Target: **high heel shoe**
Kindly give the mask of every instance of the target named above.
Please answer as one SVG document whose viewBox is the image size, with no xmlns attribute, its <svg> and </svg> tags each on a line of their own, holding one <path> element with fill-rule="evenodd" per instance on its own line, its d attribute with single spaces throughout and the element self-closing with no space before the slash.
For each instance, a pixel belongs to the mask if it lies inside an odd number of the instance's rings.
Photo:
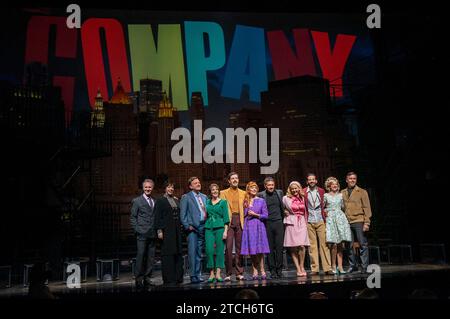
<svg viewBox="0 0 450 319">
<path fill-rule="evenodd" d="M 258 280 L 258 275 L 253 275 L 252 278 L 252 280 Z"/>
<path fill-rule="evenodd" d="M 224 280 L 220 277 L 216 277 L 218 278 L 215 278 L 217 282 L 223 282 Z"/>
<path fill-rule="evenodd" d="M 342 274 L 346 274 L 347 272 L 346 271 L 342 269 L 342 270 L 337 269 L 339 274 L 342 275 Z"/>
<path fill-rule="evenodd" d="M 267 275 L 265 273 L 261 275 L 261 280 L 266 280 L 267 279 Z"/>
<path fill-rule="evenodd" d="M 214 283 L 216 280 L 217 279 L 213 277 L 208 279 L 208 283 Z"/>
</svg>

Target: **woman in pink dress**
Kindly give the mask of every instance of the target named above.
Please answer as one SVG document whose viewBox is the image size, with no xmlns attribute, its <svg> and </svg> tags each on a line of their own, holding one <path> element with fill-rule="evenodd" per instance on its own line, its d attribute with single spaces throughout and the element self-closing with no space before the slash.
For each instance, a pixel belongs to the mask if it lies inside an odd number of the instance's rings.
<svg viewBox="0 0 450 319">
<path fill-rule="evenodd" d="M 300 183 L 296 181 L 292 181 L 289 185 L 287 193 L 283 198 L 283 202 L 286 208 L 284 222 L 285 226 L 284 246 L 288 248 L 296 268 L 298 277 L 306 277 L 307 274 L 304 268 L 305 252 L 306 251 L 305 247 L 310 245 L 307 228 L 307 223 L 305 203 L 305 196 Z"/>
</svg>

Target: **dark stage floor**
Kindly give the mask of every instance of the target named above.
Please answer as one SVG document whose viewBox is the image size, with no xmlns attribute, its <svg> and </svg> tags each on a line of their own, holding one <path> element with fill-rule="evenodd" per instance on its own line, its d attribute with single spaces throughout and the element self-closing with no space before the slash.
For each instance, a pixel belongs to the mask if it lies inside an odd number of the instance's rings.
<svg viewBox="0 0 450 319">
<path fill-rule="evenodd" d="M 86 298 L 132 298 L 141 297 L 145 298 L 149 296 L 158 299 L 186 297 L 213 300 L 221 298 L 233 298 L 237 292 L 243 288 L 250 288 L 256 290 L 261 298 L 307 298 L 310 292 L 317 291 L 323 291 L 331 298 L 337 298 L 348 299 L 352 291 L 364 289 L 366 285 L 367 274 L 356 273 L 341 275 L 309 275 L 305 278 L 297 278 L 294 271 L 284 271 L 284 279 L 277 279 L 236 281 L 233 275 L 232 282 L 190 284 L 189 277 L 186 276 L 183 284 L 173 287 L 163 286 L 160 272 L 156 272 L 154 278 L 155 285 L 147 291 L 137 291 L 131 273 L 122 273 L 119 280 L 104 282 L 97 282 L 95 278 L 88 278 L 87 282 L 81 284 L 81 288 L 69 289 L 63 281 L 50 282 L 48 286 L 51 292 L 61 299 Z M 450 265 L 412 264 L 410 265 L 381 265 L 381 284 L 380 295 L 387 298 L 406 298 L 413 289 L 422 288 L 434 289 L 441 299 L 450 297 Z M 0 289 L 0 298 L 22 298 L 27 296 L 29 290 L 20 285 L 16 285 L 10 288 Z M 208 274 L 204 274 L 204 278 L 208 279 Z"/>
</svg>

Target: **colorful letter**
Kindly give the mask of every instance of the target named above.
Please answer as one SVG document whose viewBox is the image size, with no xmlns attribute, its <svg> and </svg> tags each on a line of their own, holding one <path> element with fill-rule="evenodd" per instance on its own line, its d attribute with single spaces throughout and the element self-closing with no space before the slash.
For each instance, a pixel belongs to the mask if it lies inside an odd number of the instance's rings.
<svg viewBox="0 0 450 319">
<path fill-rule="evenodd" d="M 114 86 L 120 77 L 125 92 L 131 92 L 130 78 L 123 31 L 121 23 L 115 19 L 92 18 L 85 21 L 82 26 L 81 31 L 86 78 L 87 82 L 90 105 L 94 105 L 96 93 L 99 87 L 103 97 L 107 97 L 111 96 L 113 92 L 109 96 L 108 92 L 105 71 L 105 67 L 102 52 L 102 47 L 100 39 L 100 29 L 103 29 L 105 33 L 107 52 L 112 84 Z"/>
<path fill-rule="evenodd" d="M 329 34 L 326 32 L 311 31 L 314 42 L 318 59 L 322 70 L 322 76 L 330 81 L 330 86 L 331 94 L 333 94 L 337 97 L 343 97 L 342 82 L 342 78 L 344 69 L 354 43 L 357 36 L 338 34 L 335 43 L 333 51 L 330 45 Z"/>
<path fill-rule="evenodd" d="M 219 24 L 211 22 L 185 22 L 185 34 L 186 52 L 189 88 L 189 98 L 194 91 L 200 91 L 202 94 L 205 106 L 208 105 L 207 74 L 207 70 L 215 70 L 223 67 L 225 60 L 225 47 L 223 31 Z M 207 57 L 206 55 L 204 43 L 204 34 L 208 34 L 209 44 L 209 54 Z"/>
<path fill-rule="evenodd" d="M 279 80 L 304 75 L 316 75 L 316 71 L 312 52 L 310 35 L 308 29 L 293 29 L 293 35 L 296 49 L 296 53 L 293 51 L 289 42 L 283 31 L 271 31 L 267 33 L 269 47 L 271 54 L 273 70 L 274 70 L 275 80 Z"/>
<path fill-rule="evenodd" d="M 158 40 L 156 45 L 152 31 L 151 25 L 129 25 L 128 29 L 129 33 L 130 54 L 132 63 L 133 79 L 134 89 L 138 90 L 140 80 L 148 77 L 154 79 L 161 80 L 163 88 L 168 94 L 171 94 L 173 105 L 179 110 L 187 110 L 188 106 L 185 74 L 181 32 L 181 28 L 179 24 L 164 24 L 158 26 Z"/>
<path fill-rule="evenodd" d="M 50 27 L 54 25 L 56 29 L 55 56 L 59 58 L 76 58 L 77 38 L 77 29 L 68 29 L 66 25 L 66 18 L 53 16 L 32 16 L 28 24 L 25 60 L 25 64 L 33 62 L 40 62 L 48 66 L 49 42 Z M 54 86 L 61 86 L 61 92 L 65 107 L 66 119 L 68 124 L 72 115 L 75 78 L 74 76 L 60 75 L 55 75 L 52 82 Z"/>
<path fill-rule="evenodd" d="M 235 30 L 233 42 L 231 48 L 222 90 L 221 96 L 238 99 L 241 97 L 242 87 L 245 84 L 249 86 L 249 96 L 251 101 L 260 102 L 260 92 L 267 89 L 267 77 L 265 49 L 264 29 L 239 25 L 237 25 Z"/>
</svg>

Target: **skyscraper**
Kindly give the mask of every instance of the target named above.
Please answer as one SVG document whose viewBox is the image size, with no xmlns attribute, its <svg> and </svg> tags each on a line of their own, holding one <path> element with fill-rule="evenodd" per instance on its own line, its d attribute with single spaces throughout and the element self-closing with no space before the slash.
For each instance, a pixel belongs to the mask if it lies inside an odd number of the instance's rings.
<svg viewBox="0 0 450 319">
<path fill-rule="evenodd" d="M 139 104 L 139 113 L 147 113 L 154 119 L 158 111 L 159 105 L 162 99 L 162 81 L 153 79 L 147 79 L 140 79 Z"/>
<path fill-rule="evenodd" d="M 103 98 L 101 94 L 100 90 L 98 90 L 96 95 L 94 108 L 91 114 L 91 127 L 95 127 L 100 128 L 104 127 L 105 121 L 105 114 L 103 106 Z"/>
<path fill-rule="evenodd" d="M 323 183 L 326 178 L 331 175 L 337 175 L 335 164 L 335 158 L 344 163 L 348 164 L 351 159 L 350 148 L 353 140 L 340 123 L 342 119 L 330 113 L 331 107 L 329 84 L 328 80 L 311 76 L 302 76 L 283 80 L 270 82 L 268 91 L 261 93 L 262 117 L 267 127 L 278 127 L 280 131 L 280 169 L 276 176 L 279 185 L 285 187 L 289 181 L 295 179 L 304 181 L 307 173 L 312 172 L 317 175 L 319 183 Z"/>
<path fill-rule="evenodd" d="M 156 155 L 156 170 L 157 174 L 168 174 L 168 163 L 171 162 L 171 149 L 172 145 L 171 136 L 172 132 L 178 124 L 175 121 L 174 114 L 175 110 L 168 98 L 166 92 L 163 92 L 162 100 L 159 105 L 157 116 L 157 121 L 158 125 L 157 132 Z"/>
<path fill-rule="evenodd" d="M 239 111 L 230 113 L 229 120 L 230 127 L 235 128 L 233 129 L 240 128 L 244 129 L 244 131 L 250 128 L 254 128 L 258 133 L 258 129 L 263 126 L 262 123 L 262 115 L 261 110 L 252 108 L 247 108 L 245 107 Z M 246 137 L 245 163 L 237 163 L 237 159 L 236 140 L 235 143 L 234 159 L 230 165 L 231 166 L 231 170 L 236 172 L 239 174 L 241 186 L 245 186 L 246 183 L 251 180 L 256 181 L 260 180 L 260 169 L 258 163 L 249 163 L 249 154 L 250 150 L 249 143 L 249 139 Z"/>
<path fill-rule="evenodd" d="M 95 161 L 95 186 L 97 193 L 111 196 L 122 195 L 133 195 L 137 193 L 139 189 L 139 177 L 141 173 L 142 162 L 141 151 L 138 138 L 138 132 L 137 117 L 133 112 L 133 106 L 131 100 L 124 90 L 119 79 L 114 93 L 109 102 L 104 102 L 105 122 L 111 126 L 112 133 L 112 157 L 104 158 Z"/>
</svg>

